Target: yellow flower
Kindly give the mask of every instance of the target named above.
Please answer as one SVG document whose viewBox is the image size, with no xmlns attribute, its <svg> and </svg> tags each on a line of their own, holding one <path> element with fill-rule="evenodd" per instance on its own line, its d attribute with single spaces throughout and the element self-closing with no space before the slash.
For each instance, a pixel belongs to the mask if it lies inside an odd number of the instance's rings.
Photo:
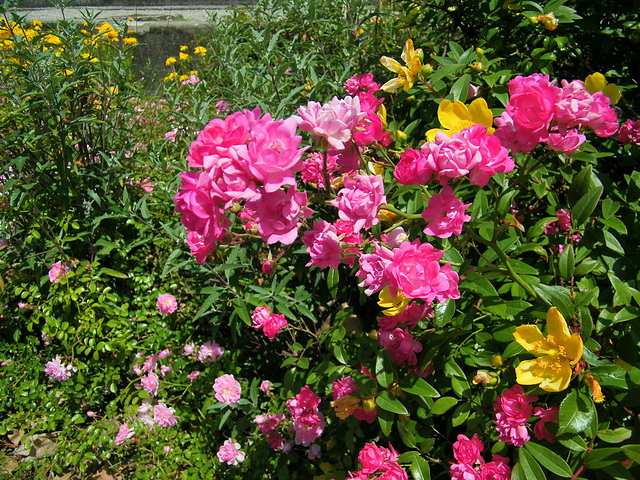
<svg viewBox="0 0 640 480">
<path fill-rule="evenodd" d="M 526 350 L 539 356 L 535 359 L 520 362 L 516 369 L 516 380 L 519 384 L 526 385 L 540 384 L 541 389 L 551 392 L 558 392 L 564 390 L 568 387 L 572 374 L 571 366 L 576 364 L 580 361 L 583 351 L 583 341 L 578 333 L 570 334 L 566 321 L 556 307 L 551 307 L 547 313 L 547 328 L 548 334 L 546 339 L 536 325 L 526 325 L 517 327 L 513 335 L 516 341 Z"/>
<path fill-rule="evenodd" d="M 603 74 L 597 72 L 586 77 L 584 84 L 589 93 L 593 94 L 596 92 L 600 91 L 611 100 L 611 105 L 615 105 L 619 102 L 621 95 L 616 85 L 607 82 Z"/>
<path fill-rule="evenodd" d="M 182 61 L 187 60 L 189 57 L 189 55 L 181 52 L 179 55 L 179 59 Z"/>
<path fill-rule="evenodd" d="M 395 316 L 401 314 L 406 308 L 410 300 L 404 296 L 399 290 L 396 296 L 393 296 L 390 291 L 388 286 L 380 291 L 378 305 L 385 309 L 381 312 L 386 316 Z"/>
<path fill-rule="evenodd" d="M 330 406 L 334 408 L 337 417 L 341 419 L 347 418 L 351 413 L 359 408 L 361 404 L 361 398 L 354 396 L 344 396 L 330 402 Z"/>
<path fill-rule="evenodd" d="M 172 64 L 177 62 L 177 59 L 174 57 L 168 57 L 165 63 L 168 66 L 172 65 Z"/>
<path fill-rule="evenodd" d="M 123 39 L 123 43 L 126 45 L 136 45 L 138 42 L 136 38 L 134 37 L 127 37 Z"/>
<path fill-rule="evenodd" d="M 60 38 L 56 35 L 51 34 L 47 34 L 44 38 L 44 42 L 51 45 L 59 45 L 62 43 L 61 42 Z"/>
<path fill-rule="evenodd" d="M 194 54 L 199 55 L 203 55 L 203 56 L 207 53 L 207 49 L 205 47 L 201 46 L 196 46 L 194 50 Z"/>
<path fill-rule="evenodd" d="M 188 50 L 188 47 L 185 45 L 181 45 L 179 48 L 181 52 L 184 52 Z"/>
<path fill-rule="evenodd" d="M 384 67 L 398 75 L 397 77 L 385 83 L 380 89 L 392 93 L 396 92 L 399 88 L 403 88 L 407 93 L 413 86 L 422 66 L 420 57 L 422 54 L 422 49 L 414 49 L 413 41 L 409 38 L 405 44 L 401 57 L 405 63 L 405 67 L 394 59 L 386 56 L 381 57 L 380 62 Z"/>
<path fill-rule="evenodd" d="M 170 74 L 165 77 L 164 77 L 163 81 L 169 81 L 176 77 L 178 75 L 177 72 L 171 72 Z"/>
<path fill-rule="evenodd" d="M 487 127 L 487 133 L 494 133 L 494 128 L 492 127 L 493 119 L 493 115 L 485 100 L 481 97 L 474 100 L 468 107 L 460 101 L 451 102 L 450 100 L 446 99 L 441 102 L 438 109 L 438 118 L 441 124 L 445 128 L 438 128 L 429 130 L 426 135 L 428 141 L 433 141 L 438 130 L 450 136 L 451 134 L 456 133 L 475 124 L 480 124 Z"/>
<path fill-rule="evenodd" d="M 536 17 L 538 21 L 543 23 L 543 25 L 547 30 L 551 31 L 555 30 L 558 26 L 559 22 L 555 16 L 553 12 L 545 14 L 541 14 Z"/>
</svg>

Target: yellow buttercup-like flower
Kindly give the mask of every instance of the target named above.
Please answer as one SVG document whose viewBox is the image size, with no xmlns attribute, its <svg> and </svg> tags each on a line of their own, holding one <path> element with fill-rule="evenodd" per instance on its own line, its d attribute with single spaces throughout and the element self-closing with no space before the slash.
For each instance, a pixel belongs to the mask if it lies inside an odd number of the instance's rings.
<svg viewBox="0 0 640 480">
<path fill-rule="evenodd" d="M 411 89 L 414 84 L 422 65 L 420 57 L 422 53 L 422 49 L 414 49 L 413 41 L 409 38 L 405 44 L 401 57 L 405 63 L 405 67 L 394 59 L 386 56 L 381 57 L 380 62 L 384 67 L 398 75 L 397 77 L 385 83 L 381 88 L 384 91 L 392 93 L 402 87 L 406 93 Z"/>
<path fill-rule="evenodd" d="M 597 72 L 586 77 L 584 84 L 589 93 L 593 94 L 598 91 L 600 91 L 610 99 L 611 105 L 615 105 L 619 102 L 621 95 L 618 89 L 617 85 L 607 82 L 603 74 Z"/>
<path fill-rule="evenodd" d="M 429 130 L 426 135 L 428 141 L 433 141 L 438 130 L 450 136 L 454 133 L 456 133 L 475 124 L 480 124 L 487 127 L 487 133 L 493 133 L 495 129 L 492 127 L 493 119 L 493 115 L 486 102 L 483 98 L 476 98 L 468 107 L 463 103 L 459 101 L 452 102 L 446 99 L 441 102 L 438 109 L 438 118 L 443 128 L 437 128 Z"/>
<path fill-rule="evenodd" d="M 380 291 L 378 305 L 385 309 L 381 312 L 386 316 L 396 316 L 401 314 L 406 308 L 408 306 L 409 300 L 398 289 L 397 295 L 393 296 L 390 291 L 388 285 Z"/>
<path fill-rule="evenodd" d="M 571 334 L 565 320 L 556 307 L 551 307 L 547 313 L 547 335 L 546 339 L 536 325 L 526 325 L 517 327 L 513 335 L 515 339 L 525 350 L 538 356 L 536 359 L 522 361 L 516 368 L 516 381 L 523 385 L 532 385 L 539 384 L 544 391 L 557 392 L 564 390 L 568 387 L 572 374 L 572 366 L 580 361 L 583 351 L 583 341 L 578 333 Z"/>
</svg>

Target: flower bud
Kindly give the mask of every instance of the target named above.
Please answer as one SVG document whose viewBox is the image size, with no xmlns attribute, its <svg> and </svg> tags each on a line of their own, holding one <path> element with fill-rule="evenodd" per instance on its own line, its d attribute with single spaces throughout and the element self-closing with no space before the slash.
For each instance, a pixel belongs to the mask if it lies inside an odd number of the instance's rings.
<svg viewBox="0 0 640 480">
<path fill-rule="evenodd" d="M 503 364 L 503 360 L 504 362 L 503 356 L 499 354 L 496 354 L 491 357 L 491 364 L 495 367 L 501 367 Z"/>
<path fill-rule="evenodd" d="M 378 213 L 378 219 L 383 222 L 391 223 L 395 221 L 397 219 L 397 215 L 393 212 L 389 211 L 390 210 L 381 209 Z"/>
<path fill-rule="evenodd" d="M 396 130 L 395 134 L 397 141 L 404 143 L 407 141 L 407 137 L 406 133 L 401 130 Z"/>
<path fill-rule="evenodd" d="M 478 47 L 475 51 L 477 55 L 482 55 L 484 54 L 484 50 L 483 49 Z"/>
<path fill-rule="evenodd" d="M 433 66 L 430 64 L 426 64 L 422 66 L 420 70 L 420 75 L 424 78 L 425 78 L 432 74 L 434 69 L 433 70 Z"/>
<path fill-rule="evenodd" d="M 362 401 L 362 407 L 364 411 L 369 412 L 373 411 L 376 407 L 376 406 L 375 402 L 373 398 L 367 398 Z"/>
</svg>

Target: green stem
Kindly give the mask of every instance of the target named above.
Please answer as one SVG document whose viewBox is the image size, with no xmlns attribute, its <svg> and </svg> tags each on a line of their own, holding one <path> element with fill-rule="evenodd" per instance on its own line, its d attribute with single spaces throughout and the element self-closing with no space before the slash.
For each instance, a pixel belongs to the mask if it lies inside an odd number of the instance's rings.
<svg viewBox="0 0 640 480">
<path fill-rule="evenodd" d="M 385 205 L 380 207 L 382 210 L 386 210 L 396 214 L 404 218 L 414 220 L 422 220 L 422 216 L 419 214 L 409 214 L 402 211 L 398 209 L 391 205 Z"/>
</svg>

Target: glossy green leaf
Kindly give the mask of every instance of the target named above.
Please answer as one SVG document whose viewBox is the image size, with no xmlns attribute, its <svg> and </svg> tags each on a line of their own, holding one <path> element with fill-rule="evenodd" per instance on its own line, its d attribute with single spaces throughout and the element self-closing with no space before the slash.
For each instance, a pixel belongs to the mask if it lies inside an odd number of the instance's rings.
<svg viewBox="0 0 640 480">
<path fill-rule="evenodd" d="M 377 396 L 375 401 L 379 408 L 394 413 L 404 415 L 408 415 L 409 413 L 405 406 L 404 406 L 400 400 L 388 392 L 384 391 Z"/>
<path fill-rule="evenodd" d="M 376 358 L 375 371 L 376 378 L 382 388 L 387 388 L 393 384 L 394 380 L 394 367 L 387 353 L 381 350 L 378 353 Z"/>
<path fill-rule="evenodd" d="M 434 415 L 440 415 L 446 412 L 458 403 L 458 400 L 452 397 L 442 397 L 435 401 L 430 413 Z"/>
<path fill-rule="evenodd" d="M 571 468 L 563 458 L 548 448 L 530 441 L 525 443 L 525 447 L 538 461 L 542 466 L 551 472 L 562 477 L 570 478 L 573 472 L 572 472 Z"/>
<path fill-rule="evenodd" d="M 574 273 L 575 261 L 575 257 L 574 250 L 572 245 L 567 245 L 562 253 L 559 257 L 558 262 L 558 269 L 561 276 L 564 280 L 569 281 L 573 278 Z"/>
<path fill-rule="evenodd" d="M 401 389 L 406 392 L 412 394 L 424 397 L 433 398 L 439 397 L 440 393 L 425 380 L 419 377 L 415 376 L 406 376 L 403 380 L 401 384 Z"/>
<path fill-rule="evenodd" d="M 586 223 L 595 209 L 601 196 L 603 191 L 603 187 L 595 187 L 587 192 L 583 197 L 579 199 L 571 211 L 572 223 L 574 227 L 580 227 Z"/>
<path fill-rule="evenodd" d="M 407 428 L 404 424 L 398 421 L 396 424 L 398 431 L 403 442 L 408 448 L 416 448 L 415 438 L 413 434 Z"/>
<path fill-rule="evenodd" d="M 559 412 L 559 423 L 558 434 L 569 433 L 579 433 L 585 431 L 593 425 L 597 420 L 595 408 L 591 399 L 582 394 L 576 390 L 571 390 L 560 405 Z"/>
<path fill-rule="evenodd" d="M 524 473 L 527 480 L 546 480 L 546 476 L 545 476 L 543 471 L 539 464 L 533 456 L 524 448 L 520 448 L 518 451 L 518 457 Z"/>
<path fill-rule="evenodd" d="M 598 431 L 597 434 L 598 438 L 608 443 L 620 443 L 629 439 L 632 435 L 632 430 L 622 427 L 614 429 L 607 429 Z"/>
<path fill-rule="evenodd" d="M 592 451 L 587 453 L 584 459 L 585 467 L 589 469 L 599 469 L 619 462 L 625 458 L 625 455 L 620 447 L 610 447 L 606 448 L 595 449 Z"/>
<path fill-rule="evenodd" d="M 421 457 L 416 457 L 411 464 L 410 469 L 412 475 L 415 480 L 431 480 L 430 469 L 428 461 Z"/>
</svg>

